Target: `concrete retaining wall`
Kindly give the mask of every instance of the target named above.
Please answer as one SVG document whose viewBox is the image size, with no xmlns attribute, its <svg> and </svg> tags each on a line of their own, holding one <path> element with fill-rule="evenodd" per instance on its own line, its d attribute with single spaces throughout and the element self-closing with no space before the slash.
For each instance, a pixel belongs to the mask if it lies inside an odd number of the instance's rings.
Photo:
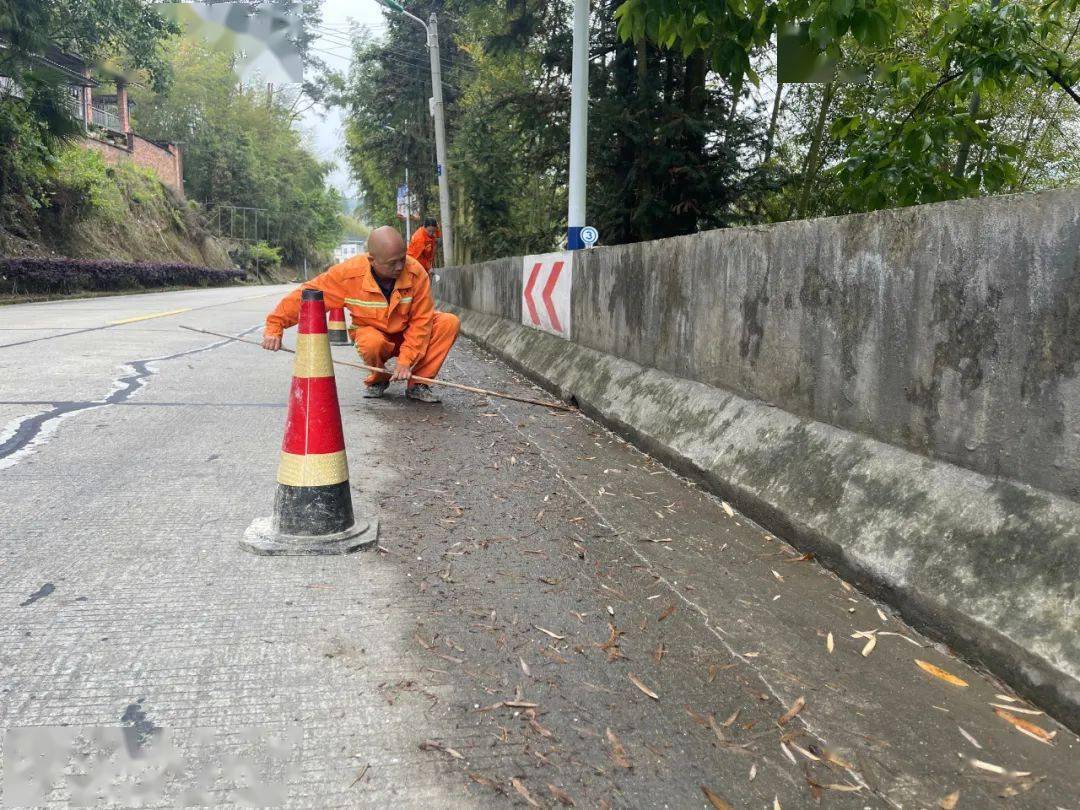
<svg viewBox="0 0 1080 810">
<path fill-rule="evenodd" d="M 703 480 L 755 518 L 900 607 L 911 621 L 990 667 L 1080 729 L 1080 315 L 1080 190 L 1062 190 L 698 235 L 590 251 L 575 257 L 572 342 L 521 327 L 521 259 L 515 258 L 441 271 L 436 294 L 462 316 L 464 330 L 654 453 Z"/>
</svg>

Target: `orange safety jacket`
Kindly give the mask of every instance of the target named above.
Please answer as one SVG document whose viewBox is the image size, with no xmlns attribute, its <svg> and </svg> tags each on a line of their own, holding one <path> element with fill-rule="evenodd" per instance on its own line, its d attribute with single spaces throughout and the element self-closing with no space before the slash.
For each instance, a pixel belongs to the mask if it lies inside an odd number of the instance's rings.
<svg viewBox="0 0 1080 810">
<path fill-rule="evenodd" d="M 441 230 L 437 229 L 434 237 L 428 235 L 426 229 L 421 227 L 413 234 L 408 247 L 408 254 L 419 261 L 426 270 L 430 271 L 435 259 L 437 241 L 441 236 Z"/>
<path fill-rule="evenodd" d="M 435 311 L 428 273 L 418 261 L 408 256 L 388 302 L 373 277 L 368 255 L 360 254 L 330 268 L 287 295 L 266 319 L 265 335 L 280 336 L 285 329 L 297 323 L 299 318 L 301 293 L 303 289 L 318 289 L 324 292 L 325 308 L 346 307 L 351 315 L 351 329 L 368 327 L 376 329 L 391 339 L 401 337 L 401 345 L 397 360 L 400 366 L 412 366 L 427 353 Z"/>
</svg>

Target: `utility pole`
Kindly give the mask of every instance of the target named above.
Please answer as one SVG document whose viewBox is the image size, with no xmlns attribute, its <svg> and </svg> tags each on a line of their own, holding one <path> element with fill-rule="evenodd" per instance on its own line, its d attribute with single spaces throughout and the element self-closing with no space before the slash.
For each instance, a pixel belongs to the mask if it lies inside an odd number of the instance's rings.
<svg viewBox="0 0 1080 810">
<path fill-rule="evenodd" d="M 443 259 L 446 266 L 454 265 L 453 250 L 452 227 L 450 211 L 450 196 L 446 166 L 446 145 L 444 107 L 442 88 L 440 53 L 436 13 L 432 12 L 429 17 L 427 31 L 432 77 L 433 96 L 431 103 L 431 112 L 434 118 L 436 145 L 437 169 L 439 188 L 440 209 L 442 216 L 441 228 L 443 245 Z"/>
<path fill-rule="evenodd" d="M 570 134 L 568 211 L 567 232 L 567 246 L 569 250 L 583 249 L 585 245 L 581 238 L 581 231 L 586 223 L 586 171 L 587 167 L 589 40 L 589 0 L 574 0 Z"/>
<path fill-rule="evenodd" d="M 431 62 L 432 84 L 433 95 L 430 101 L 430 112 L 434 119 L 436 142 L 437 173 L 439 185 L 442 243 L 445 264 L 453 264 L 453 242 L 448 173 L 446 154 L 445 118 L 442 87 L 440 53 L 438 40 L 437 17 L 433 12 L 427 22 L 409 12 L 396 0 L 376 0 L 382 5 L 390 9 L 401 13 L 424 28 Z"/>
</svg>

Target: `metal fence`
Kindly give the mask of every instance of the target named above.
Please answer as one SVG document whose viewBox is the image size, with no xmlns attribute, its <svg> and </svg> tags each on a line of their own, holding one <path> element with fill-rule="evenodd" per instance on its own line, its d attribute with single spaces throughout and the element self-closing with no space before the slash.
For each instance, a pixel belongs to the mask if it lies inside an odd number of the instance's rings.
<svg viewBox="0 0 1080 810">
<path fill-rule="evenodd" d="M 117 132 L 121 131 L 119 116 L 111 111 L 95 106 L 91 107 L 92 115 L 92 124 Z"/>
</svg>

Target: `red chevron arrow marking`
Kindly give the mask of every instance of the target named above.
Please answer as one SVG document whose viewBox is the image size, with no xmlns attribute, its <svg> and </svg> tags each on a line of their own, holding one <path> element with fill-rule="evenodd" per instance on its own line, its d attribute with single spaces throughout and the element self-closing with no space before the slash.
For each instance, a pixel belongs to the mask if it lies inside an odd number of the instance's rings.
<svg viewBox="0 0 1080 810">
<path fill-rule="evenodd" d="M 524 296 L 531 320 L 534 325 L 540 325 L 540 320 L 532 295 L 535 284 L 540 270 L 542 266 L 542 262 L 537 262 L 531 270 L 528 282 L 524 291 Z"/>
<path fill-rule="evenodd" d="M 555 287 L 564 264 L 561 260 L 554 263 L 550 274 L 542 292 L 542 299 L 548 314 L 551 326 L 556 331 L 561 333 L 563 330 L 551 299 L 551 295 Z"/>
</svg>

